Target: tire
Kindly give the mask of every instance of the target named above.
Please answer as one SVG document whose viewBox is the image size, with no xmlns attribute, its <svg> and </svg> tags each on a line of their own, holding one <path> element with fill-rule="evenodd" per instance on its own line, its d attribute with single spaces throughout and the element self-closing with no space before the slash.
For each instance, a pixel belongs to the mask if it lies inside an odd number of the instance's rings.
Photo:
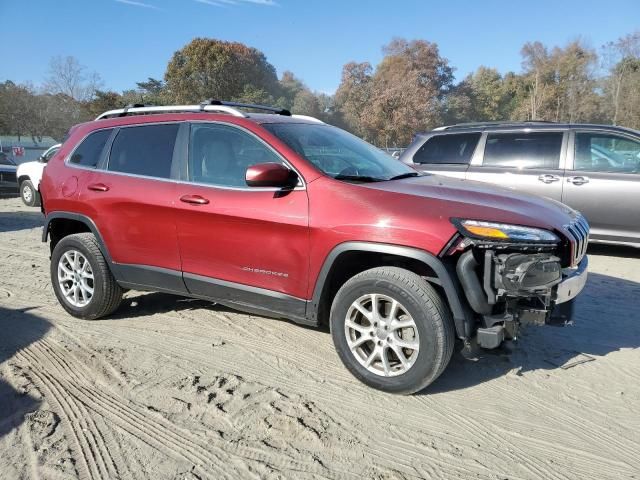
<svg viewBox="0 0 640 480">
<path fill-rule="evenodd" d="M 33 184 L 30 180 L 23 180 L 20 185 L 20 196 L 22 200 L 25 205 L 31 207 L 35 207 L 40 206 L 40 197 L 38 192 L 35 188 Z"/>
<path fill-rule="evenodd" d="M 361 381 L 371 387 L 388 392 L 402 394 L 411 394 L 426 388 L 444 371 L 452 356 L 455 338 L 453 323 L 449 309 L 437 291 L 425 280 L 411 271 L 394 267 L 380 267 L 365 271 L 351 278 L 340 288 L 333 301 L 330 317 L 331 334 L 339 357 L 350 372 Z M 378 360 L 367 368 L 366 363 L 374 352 L 378 344 Z M 376 295 L 376 303 L 382 316 L 372 315 L 373 308 L 372 294 Z M 355 307 L 356 302 L 361 305 L 370 317 L 378 322 L 369 321 L 361 309 Z M 404 345 L 415 344 L 417 349 L 399 348 L 400 342 Z M 397 316 L 392 314 L 394 300 L 398 303 Z M 399 325 L 408 325 L 412 320 L 413 326 L 399 329 Z M 362 346 L 351 350 L 362 339 Z M 407 363 L 401 362 L 400 355 L 404 356 Z M 387 358 L 386 364 L 382 358 L 383 353 Z M 368 301 L 371 308 L 365 306 Z M 355 322 L 357 329 L 352 328 Z"/>
<path fill-rule="evenodd" d="M 52 252 L 50 271 L 53 288 L 59 302 L 68 313 L 75 317 L 83 319 L 96 319 L 109 315 L 117 309 L 121 302 L 123 293 L 112 274 L 93 234 L 89 233 L 80 233 L 67 236 L 60 240 Z M 67 275 L 64 271 L 71 271 L 73 279 L 69 279 L 61 283 L 59 273 L 60 263 L 64 256 L 62 263 L 66 270 L 61 270 L 60 275 Z M 63 287 L 69 292 L 77 289 L 72 286 L 78 284 L 78 302 L 74 301 L 74 294 L 66 297 Z M 74 269 L 69 259 L 78 258 L 78 268 Z M 86 290 L 84 299 L 82 292 L 82 288 Z M 92 293 L 88 294 L 89 288 L 92 288 Z M 87 261 L 89 266 L 84 267 Z M 81 267 L 86 269 L 81 272 Z M 84 263 L 81 258 L 85 259 Z"/>
</svg>

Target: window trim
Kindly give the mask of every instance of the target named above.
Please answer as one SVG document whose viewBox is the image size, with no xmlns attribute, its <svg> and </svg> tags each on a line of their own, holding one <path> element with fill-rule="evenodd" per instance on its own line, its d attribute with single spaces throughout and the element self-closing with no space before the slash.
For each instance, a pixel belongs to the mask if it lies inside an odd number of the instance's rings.
<svg viewBox="0 0 640 480">
<path fill-rule="evenodd" d="M 610 172 L 591 170 L 575 170 L 575 159 L 576 137 L 578 133 L 602 134 L 603 135 L 617 136 L 640 143 L 640 138 L 627 133 L 614 130 L 598 128 L 573 128 L 571 131 L 571 136 L 570 143 L 571 147 L 568 151 L 568 156 L 566 170 L 573 172 L 586 172 L 594 174 L 605 174 L 626 175 L 630 174 L 627 172 Z"/>
<path fill-rule="evenodd" d="M 411 157 L 411 162 L 415 165 L 426 165 L 431 167 L 440 165 L 445 166 L 470 166 L 475 157 L 484 136 L 485 132 L 479 131 L 462 132 L 446 131 L 429 136 L 416 148 Z M 420 150 L 430 141 L 436 138 L 441 138 L 447 136 L 452 136 L 454 135 L 479 135 L 479 136 L 473 151 L 470 156 L 468 162 L 458 163 L 447 162 L 437 163 L 423 163 L 416 161 L 416 157 Z"/>
<path fill-rule="evenodd" d="M 473 158 L 470 165 L 490 169 L 499 169 L 509 171 L 523 172 L 540 170 L 559 171 L 564 171 L 566 168 L 567 155 L 569 150 L 568 145 L 569 130 L 561 128 L 546 129 L 514 128 L 515 129 L 495 130 L 485 131 L 482 138 L 478 144 L 482 143 L 482 148 L 477 158 Z M 522 133 L 530 134 L 535 133 L 558 133 L 562 134 L 560 154 L 558 161 L 558 166 L 555 168 L 547 168 L 543 167 L 527 168 L 509 167 L 498 165 L 484 165 L 487 139 L 490 134 L 515 134 Z"/>
<path fill-rule="evenodd" d="M 82 170 L 95 171 L 105 174 L 130 177 L 186 185 L 191 185 L 226 190 L 261 192 L 306 191 L 306 181 L 298 169 L 272 146 L 250 130 L 242 126 L 224 121 L 204 120 L 180 120 L 177 121 L 154 122 L 97 128 L 92 130 L 85 135 L 65 158 L 64 163 L 68 167 Z M 296 173 L 301 183 L 292 189 L 286 189 L 271 187 L 230 187 L 188 181 L 188 154 L 190 143 L 190 130 L 191 124 L 201 124 L 217 124 L 239 129 L 251 135 L 271 150 L 282 160 L 284 164 Z M 173 163 L 177 161 L 178 178 L 165 178 L 148 176 L 107 170 L 107 167 L 113 141 L 121 128 L 126 128 L 159 124 L 181 124 L 176 139 L 176 146 L 181 141 L 187 143 L 179 148 L 174 147 L 174 156 L 172 160 L 172 176 L 174 171 Z M 86 167 L 70 163 L 71 156 L 87 137 L 95 132 L 109 129 L 113 130 L 104 147 L 96 167 Z"/>
</svg>

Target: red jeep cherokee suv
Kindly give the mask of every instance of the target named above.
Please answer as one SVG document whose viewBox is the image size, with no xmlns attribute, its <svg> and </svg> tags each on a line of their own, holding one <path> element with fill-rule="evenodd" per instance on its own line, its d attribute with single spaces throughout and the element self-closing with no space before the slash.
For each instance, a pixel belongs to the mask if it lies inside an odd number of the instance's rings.
<svg viewBox="0 0 640 480">
<path fill-rule="evenodd" d="M 42 241 L 50 239 L 52 283 L 59 302 L 73 316 L 88 319 L 102 318 L 118 308 L 124 289 L 149 290 L 206 299 L 249 312 L 284 318 L 308 325 L 329 324 L 338 355 L 350 371 L 369 386 L 392 392 L 411 393 L 426 387 L 438 377 L 449 362 L 456 337 L 469 347 L 496 348 L 504 339 L 515 338 L 520 324 L 541 324 L 570 319 L 572 301 L 586 282 L 588 225 L 580 214 L 561 204 L 483 184 L 418 173 L 355 136 L 311 118 L 273 108 L 208 100 L 201 105 L 160 107 L 134 106 L 104 113 L 94 121 L 73 127 L 59 154 L 48 165 L 40 186 L 46 218 Z"/>
</svg>

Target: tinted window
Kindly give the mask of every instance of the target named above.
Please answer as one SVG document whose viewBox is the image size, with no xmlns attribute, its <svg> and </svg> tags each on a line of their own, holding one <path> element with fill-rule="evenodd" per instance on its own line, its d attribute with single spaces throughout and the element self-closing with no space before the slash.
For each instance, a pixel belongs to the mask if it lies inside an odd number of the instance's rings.
<svg viewBox="0 0 640 480">
<path fill-rule="evenodd" d="M 14 165 L 14 164 L 6 155 L 2 154 L 1 156 L 0 154 L 0 165 Z"/>
<path fill-rule="evenodd" d="M 469 133 L 467 134 L 454 134 L 434 136 L 425 142 L 416 153 L 413 158 L 414 163 L 427 164 L 468 164 L 470 161 L 476 146 L 480 138 L 481 133 Z"/>
<path fill-rule="evenodd" d="M 640 166 L 640 142 L 615 135 L 596 133 L 577 132 L 575 139 L 575 155 L 574 170 L 595 171 L 621 173 L 638 173 Z"/>
<path fill-rule="evenodd" d="M 283 163 L 279 156 L 260 141 L 250 134 L 234 127 L 210 124 L 194 124 L 191 128 L 191 142 L 189 150 L 189 179 L 195 182 L 221 186 L 246 187 L 245 175 L 248 167 L 260 163 L 272 162 Z"/>
<path fill-rule="evenodd" d="M 483 166 L 525 168 L 554 169 L 559 168 L 559 163 L 563 134 L 559 132 L 536 132 L 532 133 L 512 133 L 488 134 L 486 143 Z"/>
<path fill-rule="evenodd" d="M 131 174 L 162 178 L 169 178 L 171 174 L 171 166 L 174 147 L 178 130 L 180 124 L 162 124 L 160 125 L 151 125 L 122 128 L 118 133 L 113 143 L 109 159 L 108 170 Z"/>
<path fill-rule="evenodd" d="M 87 137 L 85 139 L 73 153 L 69 161 L 71 163 L 93 168 L 95 168 L 100 159 L 100 156 L 109 137 L 111 135 L 112 129 L 107 129 L 105 130 L 100 130 L 92 133 Z"/>
</svg>

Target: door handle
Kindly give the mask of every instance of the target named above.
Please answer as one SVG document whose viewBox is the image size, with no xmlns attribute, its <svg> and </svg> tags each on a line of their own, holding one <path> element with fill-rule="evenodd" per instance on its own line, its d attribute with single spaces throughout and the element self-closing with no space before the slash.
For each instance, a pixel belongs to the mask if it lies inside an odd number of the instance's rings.
<svg viewBox="0 0 640 480">
<path fill-rule="evenodd" d="M 589 177 L 583 176 L 573 176 L 567 178 L 567 181 L 574 184 L 575 185 L 582 185 L 588 183 L 589 183 Z"/>
<path fill-rule="evenodd" d="M 560 177 L 555 175 L 547 174 L 543 174 L 538 177 L 538 180 L 543 182 L 544 183 L 549 184 L 560 180 Z"/>
<path fill-rule="evenodd" d="M 180 201 L 190 204 L 195 205 L 205 205 L 210 203 L 209 200 L 199 195 L 185 195 L 181 197 L 180 196 Z"/>
<path fill-rule="evenodd" d="M 87 186 L 89 190 L 101 192 L 105 192 L 109 190 L 108 186 L 102 183 L 94 183 L 96 184 L 91 184 Z"/>
</svg>

